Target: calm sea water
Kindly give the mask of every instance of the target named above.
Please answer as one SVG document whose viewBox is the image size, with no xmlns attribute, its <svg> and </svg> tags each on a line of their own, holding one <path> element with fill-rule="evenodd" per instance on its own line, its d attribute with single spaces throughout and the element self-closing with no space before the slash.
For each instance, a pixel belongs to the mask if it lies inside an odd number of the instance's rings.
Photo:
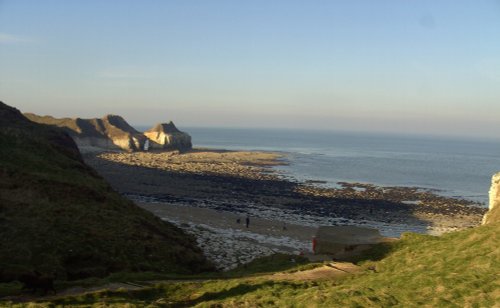
<svg viewBox="0 0 500 308">
<path fill-rule="evenodd" d="M 466 198 L 486 204 L 492 174 L 500 170 L 500 142 L 469 140 L 435 139 L 427 137 L 382 135 L 355 133 L 343 133 L 323 131 L 310 131 L 267 129 L 188 128 L 181 128 L 192 136 L 194 146 L 228 149 L 279 151 L 288 153 L 289 166 L 277 167 L 288 175 L 299 180 L 317 180 L 326 181 L 326 186 L 335 186 L 338 181 L 370 183 L 385 186 L 415 186 L 437 190 L 442 195 Z"/>
</svg>

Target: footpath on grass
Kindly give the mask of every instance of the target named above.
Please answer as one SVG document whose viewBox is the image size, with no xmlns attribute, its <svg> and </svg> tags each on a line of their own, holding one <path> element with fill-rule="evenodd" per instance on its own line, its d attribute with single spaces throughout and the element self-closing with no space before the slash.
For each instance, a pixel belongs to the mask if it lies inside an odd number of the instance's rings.
<svg viewBox="0 0 500 308">
<path fill-rule="evenodd" d="M 70 297 L 74 297 L 107 291 L 115 292 L 143 290 L 164 284 L 189 283 L 201 283 L 218 279 L 239 279 L 252 280 L 261 279 L 269 281 L 282 281 L 286 280 L 293 281 L 307 281 L 327 279 L 331 280 L 344 277 L 348 275 L 360 272 L 362 268 L 349 262 L 327 262 L 329 263 L 318 264 L 311 263 L 311 265 L 317 265 L 317 267 L 292 272 L 286 271 L 274 273 L 266 273 L 236 278 L 219 278 L 189 279 L 156 280 L 146 281 L 138 281 L 112 282 L 97 286 L 75 286 L 59 291 L 55 294 L 49 294 L 42 296 L 34 294 L 26 293 L 19 295 L 6 297 L 0 300 L 16 303 L 39 302 L 47 302 Z"/>
</svg>

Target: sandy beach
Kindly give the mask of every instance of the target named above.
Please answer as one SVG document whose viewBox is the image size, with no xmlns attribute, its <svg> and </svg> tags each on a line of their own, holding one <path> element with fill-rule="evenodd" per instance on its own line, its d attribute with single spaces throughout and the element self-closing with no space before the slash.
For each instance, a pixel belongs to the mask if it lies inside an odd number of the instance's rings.
<svg viewBox="0 0 500 308">
<path fill-rule="evenodd" d="M 250 216 L 248 229 L 245 222 L 246 215 L 211 209 L 163 203 L 138 203 L 138 205 L 152 212 L 163 219 L 176 225 L 196 237 L 198 244 L 202 249 L 207 257 L 215 263 L 219 269 L 231 269 L 241 264 L 247 263 L 257 257 L 269 255 L 279 252 L 293 254 L 303 254 L 311 252 L 311 240 L 315 233 L 317 228 L 266 218 Z M 239 224 L 236 219 L 240 219 Z"/>
<path fill-rule="evenodd" d="M 171 222 L 197 237 L 198 243 L 208 257 L 224 270 L 249 261 L 257 256 L 268 255 L 279 251 L 292 253 L 309 252 L 311 239 L 319 225 L 352 225 L 376 228 L 385 236 L 396 237 L 407 231 L 437 235 L 478 225 L 485 210 L 466 200 L 443 197 L 415 187 L 379 187 L 367 184 L 351 183 L 340 183 L 340 188 L 320 188 L 311 183 L 301 183 L 285 178 L 271 167 L 288 163 L 283 153 L 198 149 L 188 153 L 169 152 L 103 153 L 86 153 L 84 157 L 87 163 L 96 169 L 116 190 L 163 219 Z M 245 227 L 245 216 L 250 215 L 250 228 Z M 241 219 L 240 225 L 235 221 Z"/>
</svg>

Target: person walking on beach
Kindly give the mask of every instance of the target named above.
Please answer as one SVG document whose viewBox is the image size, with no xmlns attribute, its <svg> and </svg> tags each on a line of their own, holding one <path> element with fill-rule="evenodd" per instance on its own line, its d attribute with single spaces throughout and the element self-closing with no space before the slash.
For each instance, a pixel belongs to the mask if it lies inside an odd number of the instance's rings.
<svg viewBox="0 0 500 308">
<path fill-rule="evenodd" d="M 248 214 L 246 217 L 246 221 L 245 219 L 246 223 L 246 228 L 249 228 L 250 219 Z"/>
</svg>

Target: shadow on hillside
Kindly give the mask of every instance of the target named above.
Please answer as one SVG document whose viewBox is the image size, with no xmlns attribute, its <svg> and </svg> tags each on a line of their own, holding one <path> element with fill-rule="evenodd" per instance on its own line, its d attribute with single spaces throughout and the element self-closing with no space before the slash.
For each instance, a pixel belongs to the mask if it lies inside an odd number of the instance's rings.
<svg viewBox="0 0 500 308">
<path fill-rule="evenodd" d="M 353 256 L 345 260 L 356 264 L 364 261 L 378 261 L 383 259 L 388 256 L 391 252 L 395 250 L 396 243 L 392 242 L 382 243 L 376 244 L 372 247 L 362 252 L 358 255 Z"/>
</svg>

